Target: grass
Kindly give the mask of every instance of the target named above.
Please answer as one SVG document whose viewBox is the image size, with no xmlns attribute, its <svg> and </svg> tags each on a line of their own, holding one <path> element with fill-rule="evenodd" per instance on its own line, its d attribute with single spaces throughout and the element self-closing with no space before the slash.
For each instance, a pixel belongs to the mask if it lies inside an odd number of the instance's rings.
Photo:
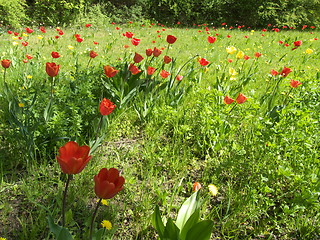
<svg viewBox="0 0 320 240">
<path fill-rule="evenodd" d="M 65 179 L 55 159 L 59 147 L 69 140 L 75 140 L 81 144 L 93 144 L 99 120 L 98 105 L 102 97 L 109 97 L 118 107 L 105 121 L 103 142 L 84 171 L 74 176 L 68 192 L 66 225 L 77 239 L 86 239 L 91 216 L 97 199 L 93 190 L 93 177 L 103 167 L 120 169 L 126 180 L 125 189 L 99 210 L 96 222 L 97 228 L 101 228 L 100 223 L 104 219 L 112 222 L 113 229 L 106 232 L 105 239 L 157 239 L 157 233 L 151 225 L 151 215 L 157 204 L 165 216 L 174 218 L 183 201 L 192 194 L 192 183 L 201 182 L 204 202 L 202 213 L 203 219 L 211 219 L 215 222 L 212 239 L 316 239 L 320 237 L 319 170 L 319 82 L 320 76 L 318 63 L 319 55 L 319 31 L 284 30 L 277 33 L 270 30 L 266 32 L 246 30 L 211 29 L 208 35 L 203 27 L 186 29 L 169 29 L 158 26 L 134 26 L 129 24 L 119 26 L 121 30 L 115 30 L 115 26 L 107 26 L 103 29 L 85 28 L 63 29 L 64 35 L 58 39 L 52 38 L 58 33 L 52 28 L 44 34 L 37 31 L 22 39 L 29 42 L 28 47 L 23 47 L 20 40 L 13 40 L 12 36 L 3 31 L 0 36 L 1 59 L 12 59 L 12 66 L 6 70 L 6 78 L 11 94 L 1 90 L 1 162 L 0 236 L 9 239 L 53 239 L 48 227 L 47 217 L 50 213 L 57 222 L 61 217 L 62 193 Z M 159 77 L 159 70 L 152 76 L 156 86 L 149 90 L 143 85 L 138 87 L 125 85 L 146 78 L 143 72 L 135 78 L 128 74 L 127 67 L 132 60 L 135 51 L 146 57 L 138 66 L 142 70 L 149 65 L 169 71 L 172 76 L 165 80 Z M 51 113 L 49 104 L 50 82 L 45 72 L 46 61 L 53 61 L 61 65 L 54 89 L 54 100 Z M 235 100 L 240 91 L 249 98 L 245 103 L 228 105 L 222 103 L 226 94 Z M 102 67 L 109 64 L 120 70 L 117 76 L 108 81 L 104 75 Z M 150 59 L 145 56 L 145 48 L 165 48 L 159 58 Z M 186 63 L 179 74 L 185 77 L 170 89 L 167 81 Z M 280 72 L 286 66 L 293 71 L 285 78 L 270 75 L 271 68 Z M 130 31 L 142 42 L 136 47 L 132 46 L 131 41 L 121 34 Z M 220 191 L 216 197 L 210 196 L 206 187 L 214 183 Z M 178 40 L 169 47 L 165 37 L 170 34 L 176 36 Z M 161 66 L 165 53 L 174 59 L 173 63 Z M 194 56 L 205 58 L 211 63 L 203 68 Z M 236 55 L 240 50 L 250 56 L 249 60 L 237 59 Z M 99 55 L 88 65 L 90 49 L 96 51 Z M 303 83 L 297 88 L 290 88 L 290 78 Z M 238 49 L 234 54 L 228 54 L 225 49 L 232 45 Z M 75 42 L 74 34 L 80 34 L 85 40 L 81 43 Z M 51 59 L 51 51 L 59 51 L 61 58 Z M 218 39 L 212 45 L 207 42 L 207 36 L 214 36 Z M 293 51 L 293 41 L 302 40 L 302 45 Z M 22 62 L 27 53 L 34 57 L 27 63 Z M 236 71 L 235 80 L 231 80 L 230 67 Z M 129 87 L 118 90 L 114 84 Z M 254 52 L 262 53 L 261 57 L 255 59 Z M 136 89 L 135 95 L 130 95 L 131 89 Z M 305 53 L 308 48 L 314 51 L 310 54 Z M 41 34 L 45 37 L 41 40 L 36 37 Z M 24 103 L 25 107 L 18 107 L 18 103 Z M 13 46 L 12 41 L 17 41 L 19 45 Z M 44 118 L 44 109 L 49 113 Z"/>
</svg>

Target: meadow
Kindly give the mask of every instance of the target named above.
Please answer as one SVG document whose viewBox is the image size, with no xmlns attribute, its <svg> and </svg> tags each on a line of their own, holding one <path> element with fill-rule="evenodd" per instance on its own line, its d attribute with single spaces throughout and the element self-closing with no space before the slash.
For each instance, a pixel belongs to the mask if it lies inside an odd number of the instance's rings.
<svg viewBox="0 0 320 240">
<path fill-rule="evenodd" d="M 200 239 L 320 239 L 320 126 L 319 122 L 320 98 L 319 32 L 316 27 L 305 26 L 301 29 L 267 26 L 263 29 L 252 29 L 245 26 L 177 25 L 171 28 L 157 23 L 140 24 L 132 22 L 123 25 L 111 24 L 102 28 L 90 24 L 74 27 L 2 29 L 0 33 L 1 74 L 0 103 L 0 159 L 0 239 L 90 239 L 91 224 L 95 239 L 166 239 L 189 239 L 176 229 L 174 221 L 179 228 L 177 216 L 182 203 L 191 196 L 197 196 L 196 223 L 205 219 L 211 234 Z M 68 173 L 60 164 L 63 153 L 61 148 L 71 141 L 90 148 L 88 153 L 91 157 L 81 171 Z M 125 180 L 123 188 L 113 196 L 106 197 L 94 190 L 97 173 L 103 168 L 116 168 Z M 64 231 L 68 231 L 65 238 L 57 236 Z M 97 203 L 100 207 L 92 222 Z M 69 186 L 67 194 L 65 189 L 66 181 Z M 167 227 L 158 224 L 161 219 Z"/>
</svg>

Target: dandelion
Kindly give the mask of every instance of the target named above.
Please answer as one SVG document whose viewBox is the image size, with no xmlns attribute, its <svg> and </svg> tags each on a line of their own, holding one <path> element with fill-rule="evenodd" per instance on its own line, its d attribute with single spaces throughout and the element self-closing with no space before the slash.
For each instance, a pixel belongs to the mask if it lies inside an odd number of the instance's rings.
<svg viewBox="0 0 320 240">
<path fill-rule="evenodd" d="M 24 103 L 19 103 L 18 106 L 22 108 L 25 106 Z M 1 237 L 0 239 L 1 240 Z"/>
<path fill-rule="evenodd" d="M 314 53 L 313 52 L 313 50 L 309 48 L 308 49 L 307 48 L 305 52 L 308 54 Z"/>
<path fill-rule="evenodd" d="M 107 220 L 103 220 L 101 223 L 102 227 L 106 228 L 107 230 L 111 230 L 112 228 L 112 223 L 111 222 Z"/>
<path fill-rule="evenodd" d="M 102 199 L 101 202 L 102 205 L 108 206 L 108 201 L 106 199 Z"/>
<path fill-rule="evenodd" d="M 209 187 L 209 191 L 212 196 L 216 196 L 218 193 L 218 188 L 213 184 L 209 184 L 208 189 Z"/>
<path fill-rule="evenodd" d="M 75 49 L 74 48 L 72 45 L 68 45 L 68 49 L 71 50 Z"/>
<path fill-rule="evenodd" d="M 27 79 L 32 79 L 32 76 L 31 75 L 27 75 Z"/>
</svg>

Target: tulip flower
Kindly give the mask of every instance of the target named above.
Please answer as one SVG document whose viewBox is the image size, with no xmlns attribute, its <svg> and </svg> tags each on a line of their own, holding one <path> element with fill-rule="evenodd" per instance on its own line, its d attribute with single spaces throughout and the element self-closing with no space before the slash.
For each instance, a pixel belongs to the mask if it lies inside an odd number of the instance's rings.
<svg viewBox="0 0 320 240">
<path fill-rule="evenodd" d="M 237 60 L 238 59 L 240 59 L 244 58 L 244 52 L 243 51 L 239 51 L 236 55 Z"/>
<path fill-rule="evenodd" d="M 247 97 L 241 93 L 237 96 L 236 101 L 239 105 L 240 104 L 244 103 L 247 99 Z"/>
<path fill-rule="evenodd" d="M 167 64 L 171 62 L 173 60 L 168 56 L 164 56 L 164 63 Z"/>
<path fill-rule="evenodd" d="M 162 52 L 161 50 L 156 48 L 157 47 L 154 47 L 153 54 L 154 57 L 158 57 Z"/>
<path fill-rule="evenodd" d="M 135 52 L 134 61 L 135 63 L 139 63 L 144 59 L 140 54 L 136 53 Z"/>
<path fill-rule="evenodd" d="M 131 41 L 131 42 L 134 46 L 138 46 L 141 40 L 136 38 L 133 38 Z"/>
<path fill-rule="evenodd" d="M 151 56 L 153 54 L 153 50 L 151 49 L 146 49 L 146 54 L 147 56 Z"/>
<path fill-rule="evenodd" d="M 150 66 L 148 66 L 147 71 L 147 72 L 148 75 L 152 75 L 156 70 L 157 69 Z"/>
<path fill-rule="evenodd" d="M 224 103 L 228 105 L 233 103 L 234 101 L 235 100 L 229 97 L 230 96 L 225 96 L 224 101 Z"/>
<path fill-rule="evenodd" d="M 270 71 L 270 72 L 272 76 L 275 76 L 279 74 L 279 72 L 278 72 L 273 69 Z"/>
<path fill-rule="evenodd" d="M 182 81 L 183 77 L 182 75 L 177 75 L 176 78 L 177 81 Z"/>
<path fill-rule="evenodd" d="M 59 58 L 60 56 L 58 52 L 51 51 L 53 52 L 51 54 L 52 58 Z"/>
<path fill-rule="evenodd" d="M 163 78 L 167 78 L 170 74 L 170 73 L 164 70 L 163 69 L 160 73 L 160 76 Z"/>
<path fill-rule="evenodd" d="M 134 34 L 131 32 L 126 32 L 125 35 L 127 38 L 132 38 Z"/>
<path fill-rule="evenodd" d="M 207 41 L 212 44 L 213 43 L 217 40 L 216 37 L 210 36 L 208 36 Z"/>
<path fill-rule="evenodd" d="M 11 61 L 7 59 L 3 59 L 2 61 L 1 59 L 1 64 L 3 68 L 9 68 L 11 63 Z"/>
<path fill-rule="evenodd" d="M 106 168 L 102 168 L 97 175 L 94 176 L 94 180 L 95 184 L 94 189 L 97 196 L 102 199 L 108 199 L 112 198 L 119 192 L 123 189 L 123 184 L 124 186 L 125 181 L 124 177 L 120 176 L 119 177 L 119 172 L 117 169 L 113 168 L 108 169 Z"/>
<path fill-rule="evenodd" d="M 58 162 L 61 168 L 62 172 L 66 173 L 67 174 L 77 174 L 81 172 L 85 167 L 91 158 L 93 156 L 89 156 L 90 148 L 89 146 L 80 146 L 75 142 L 71 141 L 67 142 L 64 146 L 60 147 L 58 156 L 56 156 Z"/>
<path fill-rule="evenodd" d="M 289 68 L 285 67 L 284 67 L 280 74 L 282 77 L 285 77 L 291 72 L 293 71 Z"/>
<path fill-rule="evenodd" d="M 199 61 L 200 65 L 205 66 L 209 64 L 210 62 L 204 58 L 200 58 Z"/>
<path fill-rule="evenodd" d="M 92 50 L 92 52 L 91 50 L 89 54 L 90 58 L 94 58 L 98 56 L 98 54 Z"/>
<path fill-rule="evenodd" d="M 105 74 L 108 78 L 114 77 L 118 72 L 120 70 L 117 70 L 114 68 L 108 65 L 106 66 L 104 66 L 104 70 Z"/>
<path fill-rule="evenodd" d="M 291 79 L 290 82 L 290 86 L 293 88 L 297 88 L 298 86 L 302 84 L 302 83 L 296 80 Z"/>
<path fill-rule="evenodd" d="M 103 116 L 111 114 L 116 107 L 109 99 L 104 98 L 101 102 L 100 105 L 100 112 L 102 116 Z"/>
<path fill-rule="evenodd" d="M 46 70 L 47 74 L 51 77 L 53 77 L 57 76 L 58 73 L 60 68 L 60 65 L 56 65 L 56 63 L 51 63 L 47 62 L 46 65 Z"/>
<path fill-rule="evenodd" d="M 166 39 L 166 41 L 170 44 L 176 43 L 174 42 L 178 39 L 176 37 L 172 35 L 168 35 Z"/>
<path fill-rule="evenodd" d="M 141 72 L 141 70 L 139 70 L 139 68 L 133 64 L 130 64 L 129 69 L 130 72 L 134 75 L 135 75 Z"/>
<path fill-rule="evenodd" d="M 195 192 L 201 189 L 202 187 L 200 183 L 199 182 L 195 182 L 193 185 L 193 192 Z"/>
</svg>

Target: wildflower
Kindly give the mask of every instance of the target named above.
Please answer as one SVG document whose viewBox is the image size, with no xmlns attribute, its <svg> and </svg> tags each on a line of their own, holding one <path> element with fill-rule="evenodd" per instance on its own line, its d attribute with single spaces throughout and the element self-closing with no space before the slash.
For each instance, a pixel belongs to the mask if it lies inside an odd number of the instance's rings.
<svg viewBox="0 0 320 240">
<path fill-rule="evenodd" d="M 86 28 L 93 26 L 90 24 L 86 24 L 85 27 L 88 27 Z"/>
<path fill-rule="evenodd" d="M 244 58 L 244 60 L 246 60 L 250 59 L 250 57 L 246 55 L 242 58 Z"/>
<path fill-rule="evenodd" d="M 103 98 L 103 99 L 100 104 L 100 107 L 99 107 L 101 115 L 106 116 L 104 115 L 108 115 L 112 113 L 116 107 L 109 99 Z"/>
<path fill-rule="evenodd" d="M 216 196 L 218 193 L 218 188 L 213 184 L 209 184 L 208 189 L 209 187 L 209 191 L 212 196 Z"/>
<path fill-rule="evenodd" d="M 285 67 L 284 67 L 280 74 L 282 77 L 285 77 L 291 72 L 293 71 L 289 68 Z"/>
<path fill-rule="evenodd" d="M 108 201 L 106 199 L 102 199 L 101 202 L 102 205 L 108 206 Z"/>
<path fill-rule="evenodd" d="M 109 78 L 114 77 L 118 72 L 119 71 L 109 65 L 105 66 L 104 65 L 104 69 L 105 75 Z"/>
<path fill-rule="evenodd" d="M 162 52 L 161 50 L 156 48 L 157 47 L 154 47 L 153 54 L 154 57 L 158 57 Z"/>
<path fill-rule="evenodd" d="M 239 51 L 236 56 L 237 59 L 241 59 L 244 58 L 244 52 L 243 51 Z"/>
<path fill-rule="evenodd" d="M 146 49 L 146 54 L 147 56 L 151 56 L 153 52 L 153 50 L 151 49 Z"/>
<path fill-rule="evenodd" d="M 90 58 L 94 58 L 98 56 L 98 54 L 92 50 L 92 52 L 91 50 L 89 54 Z"/>
<path fill-rule="evenodd" d="M 134 46 L 138 46 L 140 42 L 140 39 L 134 38 L 131 40 L 131 42 Z"/>
<path fill-rule="evenodd" d="M 127 38 L 132 38 L 134 34 L 131 32 L 126 32 L 125 35 Z"/>
<path fill-rule="evenodd" d="M 107 230 L 111 230 L 112 228 L 112 223 L 111 222 L 107 220 L 103 220 L 101 223 L 102 227 L 106 228 Z"/>
<path fill-rule="evenodd" d="M 168 35 L 166 41 L 170 44 L 176 43 L 174 42 L 178 39 L 176 37 L 172 35 Z"/>
<path fill-rule="evenodd" d="M 51 54 L 52 58 L 59 58 L 60 56 L 58 52 L 51 51 L 53 52 Z"/>
<path fill-rule="evenodd" d="M 72 45 L 68 45 L 68 49 L 71 50 L 75 49 L 74 48 Z"/>
<path fill-rule="evenodd" d="M 262 54 L 258 52 L 254 52 L 256 53 L 254 54 L 256 58 L 259 58 Z"/>
<path fill-rule="evenodd" d="M 157 69 L 150 66 L 148 66 L 147 71 L 147 72 L 148 75 L 152 75 L 156 70 Z"/>
<path fill-rule="evenodd" d="M 46 65 L 46 70 L 47 74 L 51 77 L 53 77 L 57 76 L 58 73 L 60 68 L 60 65 L 55 65 L 57 64 L 52 62 L 52 63 L 47 62 Z"/>
<path fill-rule="evenodd" d="M 62 172 L 66 173 L 67 174 L 77 174 L 81 172 L 87 164 L 91 158 L 93 156 L 89 156 L 90 148 L 89 146 L 79 146 L 76 142 L 72 141 L 69 141 L 63 146 L 59 148 L 59 154 L 56 158 L 61 168 Z"/>
<path fill-rule="evenodd" d="M 224 101 L 224 103 L 228 105 L 233 103 L 234 101 L 235 100 L 229 97 L 230 96 L 225 96 Z"/>
<path fill-rule="evenodd" d="M 298 86 L 302 84 L 302 83 L 296 80 L 291 79 L 290 82 L 290 86 L 293 88 L 297 88 Z"/>
<path fill-rule="evenodd" d="M 139 70 L 139 68 L 133 64 L 130 64 L 129 69 L 130 72 L 134 75 L 135 75 L 141 72 L 141 70 Z"/>
<path fill-rule="evenodd" d="M 270 72 L 272 76 L 275 76 L 279 74 L 279 72 L 278 72 L 273 69 L 270 71 Z"/>
<path fill-rule="evenodd" d="M 307 50 L 306 48 L 306 53 L 309 54 L 313 53 L 313 50 L 309 48 Z"/>
<path fill-rule="evenodd" d="M 195 182 L 193 185 L 193 191 L 195 192 L 201 189 L 202 187 L 200 183 L 199 182 Z"/>
<path fill-rule="evenodd" d="M 173 60 L 168 56 L 164 56 L 164 63 L 167 64 L 171 62 Z"/>
<path fill-rule="evenodd" d="M 239 105 L 240 104 L 244 103 L 247 99 L 247 97 L 241 93 L 240 92 L 236 99 L 236 101 Z"/>
<path fill-rule="evenodd" d="M 1 64 L 3 68 L 9 68 L 11 63 L 11 61 L 7 59 L 3 59 L 2 61 L 1 59 Z"/>
<path fill-rule="evenodd" d="M 226 50 L 228 54 L 234 54 L 237 50 L 235 47 L 231 46 L 232 47 L 227 47 Z"/>
<path fill-rule="evenodd" d="M 200 58 L 199 61 L 200 65 L 205 66 L 206 66 L 210 63 L 207 59 L 203 58 Z"/>
<path fill-rule="evenodd" d="M 144 59 L 140 54 L 136 53 L 135 52 L 134 61 L 135 63 L 139 63 Z"/>
<path fill-rule="evenodd" d="M 26 79 L 32 79 L 32 76 L 30 75 L 25 76 L 28 78 Z"/>
<path fill-rule="evenodd" d="M 22 108 L 25 106 L 24 103 L 18 103 L 18 105 L 21 109 Z"/>
<path fill-rule="evenodd" d="M 160 76 L 163 78 L 167 78 L 170 74 L 170 73 L 164 70 L 163 69 L 160 73 Z"/>
<path fill-rule="evenodd" d="M 209 43 L 213 43 L 217 40 L 216 37 L 210 36 L 208 36 L 207 40 Z"/>
<path fill-rule="evenodd" d="M 113 168 L 108 169 L 106 168 L 102 168 L 97 175 L 94 176 L 94 180 L 95 184 L 94 188 L 96 195 L 100 198 L 104 199 L 108 199 L 112 198 L 119 192 L 123 189 L 123 184 L 124 186 L 125 181 L 124 177 L 120 176 L 119 177 L 119 172 L 117 169 Z"/>
<path fill-rule="evenodd" d="M 183 78 L 183 76 L 181 75 L 177 75 L 176 79 L 177 81 L 181 81 Z"/>
</svg>

